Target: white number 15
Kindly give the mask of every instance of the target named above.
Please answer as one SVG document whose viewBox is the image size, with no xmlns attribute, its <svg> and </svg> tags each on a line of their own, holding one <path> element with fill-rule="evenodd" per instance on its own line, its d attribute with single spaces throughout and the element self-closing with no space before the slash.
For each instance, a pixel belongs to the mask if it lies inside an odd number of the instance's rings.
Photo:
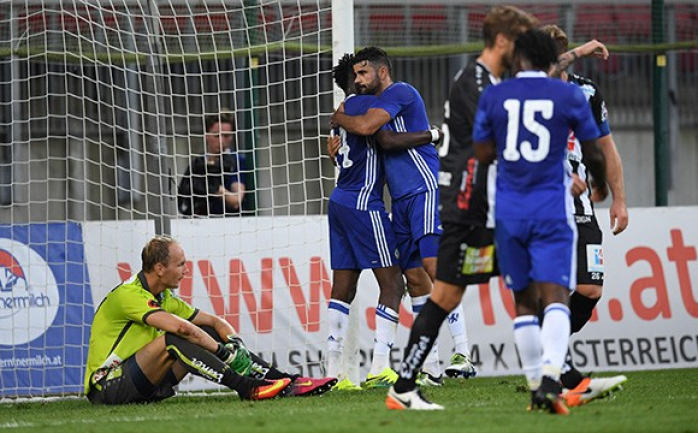
<svg viewBox="0 0 698 433">
<path fill-rule="evenodd" d="M 509 99 L 504 102 L 504 107 L 508 114 L 508 126 L 506 144 L 503 154 L 504 159 L 511 161 L 518 161 L 522 155 L 525 160 L 532 162 L 539 162 L 545 159 L 550 150 L 550 132 L 546 127 L 535 120 L 535 116 L 538 112 L 546 120 L 552 118 L 553 112 L 553 101 L 549 100 L 524 100 L 522 122 L 521 119 L 521 101 L 513 99 Z M 519 126 L 521 123 L 530 132 L 538 137 L 538 146 L 534 149 L 530 141 L 524 140 L 518 146 Z"/>
</svg>

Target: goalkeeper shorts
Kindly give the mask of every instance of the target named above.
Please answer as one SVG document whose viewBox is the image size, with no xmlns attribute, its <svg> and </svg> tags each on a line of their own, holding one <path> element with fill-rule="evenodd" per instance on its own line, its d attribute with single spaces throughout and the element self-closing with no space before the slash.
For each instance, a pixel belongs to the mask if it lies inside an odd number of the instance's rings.
<svg viewBox="0 0 698 433">
<path fill-rule="evenodd" d="M 136 361 L 133 355 L 117 367 L 110 370 L 108 374 L 91 387 L 87 395 L 88 400 L 94 404 L 117 405 L 123 404 L 155 402 L 160 401 L 175 395 L 174 387 L 178 382 L 174 373 L 170 370 L 159 384 L 155 385 L 151 384 Z"/>
</svg>

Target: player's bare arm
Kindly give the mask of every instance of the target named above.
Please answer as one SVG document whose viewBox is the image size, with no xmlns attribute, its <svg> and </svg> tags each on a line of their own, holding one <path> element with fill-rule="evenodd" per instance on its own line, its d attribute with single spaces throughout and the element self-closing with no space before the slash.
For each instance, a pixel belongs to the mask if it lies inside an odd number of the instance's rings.
<svg viewBox="0 0 698 433">
<path fill-rule="evenodd" d="M 231 190 L 227 189 L 222 184 L 219 189 L 219 193 L 224 199 L 227 207 L 238 209 L 240 208 L 245 192 L 245 187 L 243 183 L 239 182 L 236 182 L 231 185 Z"/>
<path fill-rule="evenodd" d="M 495 159 L 496 153 L 496 146 L 494 142 L 488 141 L 490 142 L 477 142 L 473 143 L 473 147 L 474 151 L 476 157 L 480 163 L 488 164 L 492 163 Z"/>
<path fill-rule="evenodd" d="M 584 193 L 587 189 L 586 181 L 585 183 L 578 175 L 573 173 L 572 176 L 572 192 L 573 196 L 577 197 Z"/>
<path fill-rule="evenodd" d="M 209 326 L 215 329 L 218 335 L 225 341 L 231 336 L 237 335 L 237 332 L 232 325 L 220 317 L 207 313 L 203 311 L 199 311 L 191 322 L 200 327 L 205 326 Z"/>
<path fill-rule="evenodd" d="M 592 177 L 591 181 L 591 185 L 596 191 L 599 197 L 603 200 L 608 194 L 608 190 L 606 172 L 606 164 L 604 156 L 598 145 L 597 141 L 595 138 L 594 140 L 580 141 L 582 149 L 583 161 Z"/>
<path fill-rule="evenodd" d="M 605 158 L 607 181 L 612 197 L 612 202 L 609 208 L 611 228 L 613 235 L 621 233 L 627 228 L 629 222 L 623 178 L 623 169 L 621 159 L 614 141 L 612 135 L 610 134 L 598 139 L 598 145 Z M 591 197 L 593 201 L 601 201 L 595 190 L 594 190 Z"/>
<path fill-rule="evenodd" d="M 147 325 L 178 336 L 209 351 L 214 352 L 218 349 L 218 343 L 203 330 L 193 323 L 165 311 L 157 311 L 147 316 L 146 321 Z"/>
<path fill-rule="evenodd" d="M 606 60 L 610 55 L 606 46 L 602 43 L 594 39 L 586 43 L 564 53 L 559 56 L 557 64 L 554 67 L 551 76 L 557 77 L 579 58 L 586 57 L 594 57 Z"/>
<path fill-rule="evenodd" d="M 388 150 L 407 149 L 428 143 L 436 144 L 443 139 L 443 133 L 438 127 L 433 127 L 432 129 L 419 132 L 400 132 L 400 133 L 384 129 L 379 131 L 375 134 L 380 146 L 384 149 Z"/>
<path fill-rule="evenodd" d="M 379 108 L 370 108 L 365 114 L 356 116 L 350 116 L 339 110 L 335 111 L 331 117 L 330 122 L 332 127 L 340 126 L 349 132 L 358 135 L 368 136 L 376 133 L 381 127 L 389 122 L 391 118 L 389 113 L 383 109 Z"/>
</svg>

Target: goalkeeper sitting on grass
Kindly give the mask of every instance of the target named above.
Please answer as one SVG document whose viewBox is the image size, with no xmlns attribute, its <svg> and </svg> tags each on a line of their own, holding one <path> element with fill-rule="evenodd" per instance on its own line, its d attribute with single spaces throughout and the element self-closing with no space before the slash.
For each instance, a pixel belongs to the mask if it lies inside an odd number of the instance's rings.
<svg viewBox="0 0 698 433">
<path fill-rule="evenodd" d="M 185 255 L 181 246 L 173 238 L 157 236 L 147 243 L 142 252 L 142 270 L 110 292 L 96 311 L 91 332 L 84 391 L 89 401 L 95 404 L 123 404 L 159 401 L 175 395 L 174 388 L 189 372 L 237 391 L 241 399 L 260 400 L 272 398 L 278 395 L 286 396 L 317 395 L 328 391 L 337 381 L 333 378 L 313 379 L 283 373 L 248 351 L 232 326 L 221 318 L 196 309 L 171 294 L 186 274 Z"/>
</svg>

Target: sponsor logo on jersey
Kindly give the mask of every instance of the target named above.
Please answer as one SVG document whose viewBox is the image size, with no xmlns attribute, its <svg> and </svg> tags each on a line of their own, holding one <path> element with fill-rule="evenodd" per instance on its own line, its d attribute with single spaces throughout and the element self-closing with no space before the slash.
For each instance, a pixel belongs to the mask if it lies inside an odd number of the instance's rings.
<svg viewBox="0 0 698 433">
<path fill-rule="evenodd" d="M 595 94 L 596 90 L 593 86 L 586 84 L 579 86 L 583 92 L 588 102 Z"/>
<path fill-rule="evenodd" d="M 0 345 L 12 346 L 27 343 L 41 336 L 51 325 L 56 317 L 60 303 L 60 297 L 56 280 L 52 271 L 43 258 L 36 252 L 25 244 L 4 238 L 0 238 L 0 331 Z"/>
<path fill-rule="evenodd" d="M 590 244 L 586 246 L 587 258 L 587 268 L 588 272 L 604 272 L 603 254 L 603 250 L 601 245 L 595 244 Z"/>
</svg>

